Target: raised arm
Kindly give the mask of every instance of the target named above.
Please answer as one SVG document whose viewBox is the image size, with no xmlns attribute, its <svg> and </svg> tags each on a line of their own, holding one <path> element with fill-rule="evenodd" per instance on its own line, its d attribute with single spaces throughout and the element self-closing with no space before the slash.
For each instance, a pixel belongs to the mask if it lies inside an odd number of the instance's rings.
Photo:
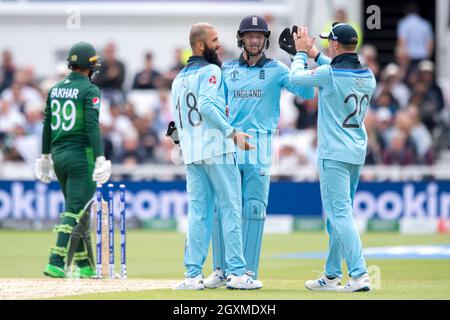
<svg viewBox="0 0 450 320">
<path fill-rule="evenodd" d="M 291 82 L 299 85 L 308 86 L 314 86 L 324 88 L 330 84 L 332 79 L 330 67 L 326 65 L 329 60 L 327 57 L 320 59 L 320 55 L 314 44 L 316 38 L 310 38 L 308 35 L 308 28 L 301 26 L 297 35 L 294 31 L 293 36 L 297 53 L 294 58 L 289 77 Z M 308 55 L 317 57 L 324 65 L 314 70 L 305 70 L 305 66 L 307 61 Z"/>
<path fill-rule="evenodd" d="M 294 59 L 289 76 L 289 81 L 294 84 L 302 86 L 317 87 L 324 88 L 331 83 L 331 71 L 329 66 L 325 65 L 317 68 L 313 70 L 305 70 L 305 65 L 307 57 L 306 52 L 300 52 L 295 55 Z"/>
<path fill-rule="evenodd" d="M 289 68 L 280 62 L 279 64 L 280 76 L 281 87 L 286 89 L 295 95 L 301 97 L 305 99 L 313 99 L 315 94 L 314 87 L 310 86 L 305 86 L 299 85 L 290 81 L 289 80 Z"/>
</svg>

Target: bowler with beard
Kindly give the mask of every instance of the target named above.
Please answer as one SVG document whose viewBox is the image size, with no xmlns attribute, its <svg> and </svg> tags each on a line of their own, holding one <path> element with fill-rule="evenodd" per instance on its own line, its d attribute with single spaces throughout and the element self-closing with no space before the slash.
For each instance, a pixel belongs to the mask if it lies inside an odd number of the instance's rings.
<svg viewBox="0 0 450 320">
<path fill-rule="evenodd" d="M 243 253 L 242 243 L 241 214 L 241 191 L 240 178 L 235 153 L 235 144 L 244 151 L 255 147 L 246 141 L 250 136 L 241 132 L 236 132 L 227 121 L 224 86 L 217 52 L 220 46 L 217 30 L 209 23 L 198 23 L 192 26 L 189 39 L 193 54 L 189 59 L 187 65 L 179 72 L 172 85 L 172 112 L 185 165 L 188 197 L 188 229 L 185 242 L 184 263 L 186 270 L 185 279 L 172 288 L 176 290 L 200 290 L 204 288 L 202 269 L 207 256 L 213 227 L 215 199 L 222 213 L 222 224 L 225 242 L 225 258 L 228 268 L 227 289 L 260 289 L 263 285 L 244 272 L 246 264 Z M 171 137 L 175 141 L 173 133 Z"/>
</svg>

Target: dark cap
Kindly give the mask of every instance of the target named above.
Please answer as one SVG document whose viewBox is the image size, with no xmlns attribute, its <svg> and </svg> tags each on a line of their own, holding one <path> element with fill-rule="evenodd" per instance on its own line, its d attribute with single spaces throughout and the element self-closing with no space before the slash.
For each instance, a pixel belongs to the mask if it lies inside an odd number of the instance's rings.
<svg viewBox="0 0 450 320">
<path fill-rule="evenodd" d="M 267 23 L 263 17 L 256 15 L 251 15 L 253 16 L 248 16 L 244 17 L 240 23 L 238 32 L 240 33 L 249 32 L 263 32 L 267 34 L 270 34 Z"/>
<path fill-rule="evenodd" d="M 329 33 L 328 32 L 324 32 L 320 34 L 320 38 L 332 40 L 337 41 L 342 44 L 349 45 L 356 45 L 358 41 L 357 31 L 350 25 L 345 23 L 334 23 Z"/>
</svg>

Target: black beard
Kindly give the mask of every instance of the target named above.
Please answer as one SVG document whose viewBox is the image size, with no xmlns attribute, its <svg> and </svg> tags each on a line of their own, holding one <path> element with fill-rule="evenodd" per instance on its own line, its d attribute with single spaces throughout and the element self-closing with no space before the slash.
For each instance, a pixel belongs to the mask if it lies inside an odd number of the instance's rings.
<svg viewBox="0 0 450 320">
<path fill-rule="evenodd" d="M 205 43 L 205 49 L 203 53 L 203 57 L 209 62 L 216 65 L 220 68 L 222 64 L 222 62 L 219 58 L 217 54 L 217 51 L 212 48 L 208 47 Z"/>
</svg>

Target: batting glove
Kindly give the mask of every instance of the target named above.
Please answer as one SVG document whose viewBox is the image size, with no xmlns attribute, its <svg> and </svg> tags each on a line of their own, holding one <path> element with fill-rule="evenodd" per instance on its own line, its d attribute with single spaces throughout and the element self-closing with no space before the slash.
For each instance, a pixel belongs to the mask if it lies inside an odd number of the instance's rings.
<svg viewBox="0 0 450 320">
<path fill-rule="evenodd" d="M 94 182 L 95 181 L 100 184 L 102 184 L 106 183 L 109 179 L 111 175 L 112 167 L 111 161 L 110 160 L 106 160 L 104 156 L 99 156 L 98 158 L 97 156 L 95 163 L 95 167 L 92 178 Z"/>
<path fill-rule="evenodd" d="M 54 175 L 53 163 L 50 154 L 42 154 L 40 159 L 35 160 L 35 175 L 37 179 L 44 183 L 50 183 L 55 174 Z"/>
</svg>

